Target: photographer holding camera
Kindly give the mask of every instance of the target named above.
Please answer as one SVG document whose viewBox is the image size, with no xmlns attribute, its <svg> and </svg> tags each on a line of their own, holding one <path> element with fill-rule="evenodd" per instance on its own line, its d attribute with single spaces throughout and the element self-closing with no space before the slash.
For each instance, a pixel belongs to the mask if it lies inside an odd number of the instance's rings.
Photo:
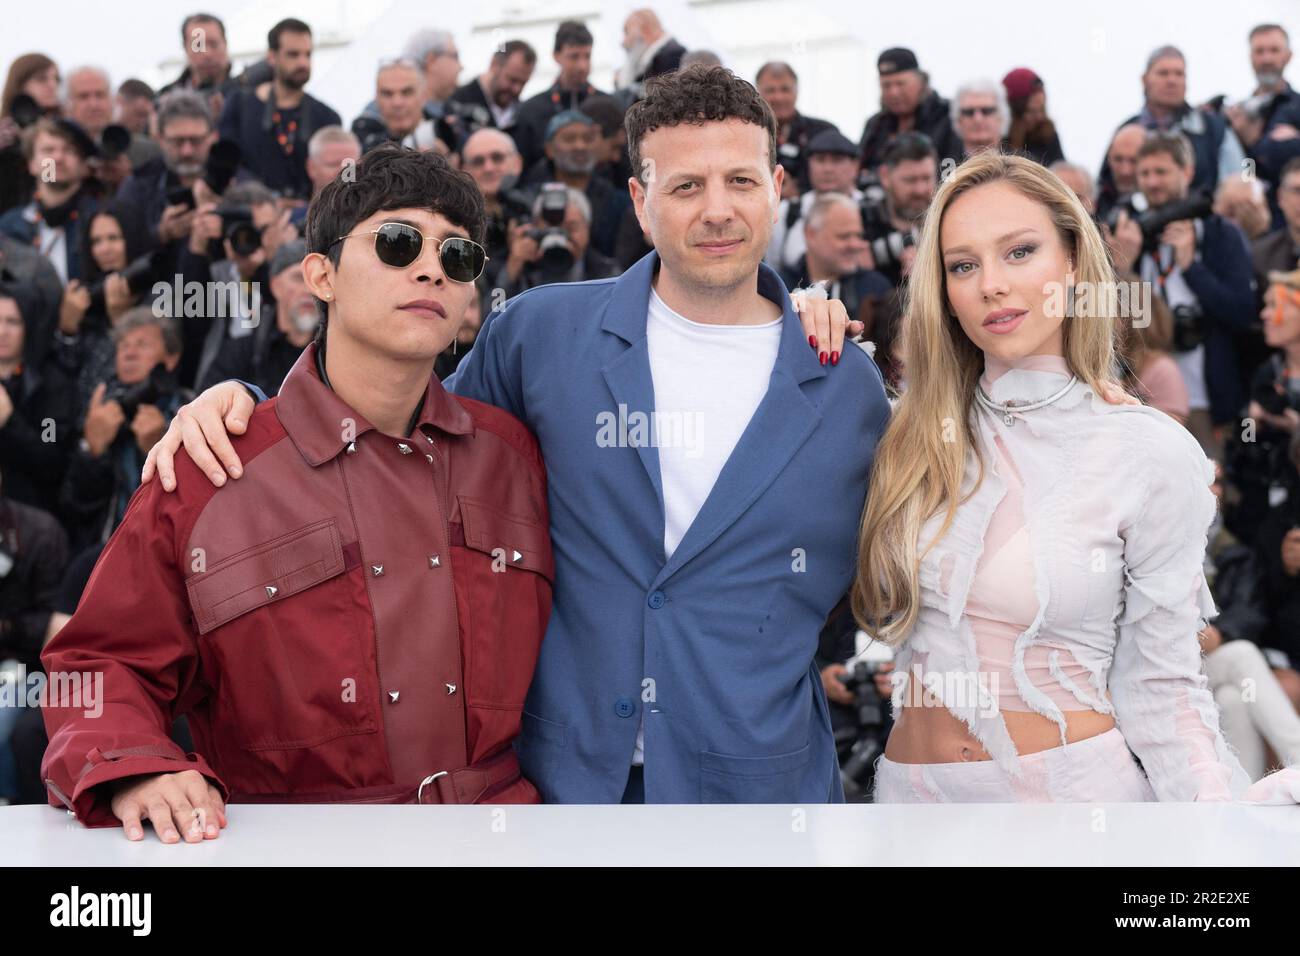
<svg viewBox="0 0 1300 956">
<path fill-rule="evenodd" d="M 181 339 L 173 321 L 143 306 L 130 310 L 113 329 L 115 364 L 112 376 L 96 385 L 84 413 L 80 437 L 62 486 L 62 507 L 76 550 L 106 540 L 119 523 L 137 486 L 144 457 L 163 434 L 174 412 L 193 395 L 179 387 L 175 374 L 181 355 Z"/>
<path fill-rule="evenodd" d="M 1300 422 L 1300 270 L 1293 266 L 1285 271 L 1272 271 L 1267 274 L 1262 312 L 1264 343 L 1274 352 L 1258 366 L 1251 380 L 1245 423 L 1252 427 L 1248 435 L 1232 429 L 1225 452 L 1225 472 L 1238 494 L 1226 516 L 1234 533 L 1244 540 L 1254 542 L 1270 508 L 1300 497 L 1300 484 L 1288 448 Z"/>
<path fill-rule="evenodd" d="M 202 389 L 229 379 L 238 379 L 255 385 L 270 397 L 278 394 L 281 385 L 304 349 L 315 337 L 319 319 L 316 301 L 307 287 L 301 265 L 308 252 L 304 239 L 296 239 L 279 246 L 269 263 L 268 276 L 272 300 L 262 301 L 260 320 L 251 334 L 227 339 L 196 387 Z"/>
<path fill-rule="evenodd" d="M 518 183 L 522 189 L 535 190 L 547 183 L 556 182 L 580 191 L 587 197 L 592 213 L 590 220 L 590 243 L 603 255 L 612 257 L 619 226 L 626 211 L 632 207 L 625 181 L 616 186 L 599 169 L 607 149 L 597 121 L 581 110 L 573 109 L 556 114 L 547 125 L 544 141 L 544 156 L 524 171 Z"/>
<path fill-rule="evenodd" d="M 833 128 L 817 133 L 806 145 L 806 159 L 810 188 L 792 197 L 782 199 L 764 260 L 777 271 L 796 269 L 805 251 L 805 226 L 812 207 L 820 197 L 833 193 L 844 194 L 856 203 L 863 201 L 863 194 L 855 185 L 859 169 L 856 144 Z"/>
<path fill-rule="evenodd" d="M 113 356 L 111 330 L 128 310 L 139 303 L 158 275 L 155 254 L 149 253 L 146 229 L 130 207 L 115 201 L 88 217 L 81 232 L 82 279 L 71 279 L 63 293 L 55 342 L 56 351 L 65 369 L 78 377 L 78 408 L 84 407 L 94 386 L 111 371 Z"/>
<path fill-rule="evenodd" d="M 275 194 L 258 182 L 249 181 L 230 187 L 219 204 L 211 203 L 199 207 L 188 245 L 181 255 L 181 272 L 186 286 L 196 281 L 209 290 L 204 303 L 218 302 L 215 314 L 185 315 L 181 327 L 186 356 L 179 373 L 181 383 L 202 381 L 227 340 L 252 334 L 261 318 L 262 304 L 271 304 L 269 264 L 280 246 L 299 237 L 297 230 L 291 223 L 292 210 L 279 208 Z"/>
<path fill-rule="evenodd" d="M 166 247 L 172 263 L 176 262 L 182 241 L 189 238 L 197 205 L 215 201 L 235 171 L 231 163 L 223 174 L 210 176 L 212 183 L 205 181 L 212 150 L 217 139 L 213 121 L 204 98 L 196 93 L 179 90 L 161 98 L 157 113 L 157 127 L 162 156 L 142 166 L 123 183 L 116 196 L 121 202 L 134 208 L 148 225 L 150 237 L 154 244 Z"/>
<path fill-rule="evenodd" d="M 1238 367 L 1236 337 L 1253 331 L 1254 296 L 1251 259 L 1244 236 L 1234 224 L 1211 212 L 1208 196 L 1188 197 L 1194 172 L 1192 147 L 1180 132 L 1150 133 L 1138 149 L 1137 184 L 1150 209 L 1135 222 L 1122 208 L 1110 226 L 1115 238 L 1115 265 L 1118 272 L 1135 270 L 1174 314 L 1173 354 L 1188 390 L 1190 412 L 1187 426 L 1211 457 L 1220 458 L 1222 449 L 1214 428 L 1235 421 L 1246 400 L 1243 377 Z"/>
<path fill-rule="evenodd" d="M 618 274 L 616 263 L 589 246 L 591 207 L 586 196 L 578 190 L 559 183 L 546 183 L 534 201 L 531 219 L 512 225 L 509 231 L 509 251 L 506 263 L 496 278 L 508 298 L 535 286 L 559 282 L 573 282 L 612 277 Z"/>
<path fill-rule="evenodd" d="M 484 276 L 487 286 L 491 286 L 509 254 L 509 225 L 512 220 L 522 221 L 531 215 L 531 198 L 515 186 L 521 172 L 522 160 L 513 139 L 501 130 L 485 127 L 471 134 L 462 148 L 462 166 L 474 180 L 485 202 L 485 234 L 484 245 L 488 258 Z"/>
<path fill-rule="evenodd" d="M 881 755 L 893 724 L 892 703 L 894 666 L 892 649 L 858 629 L 846 596 L 830 613 L 820 633 L 816 660 L 827 701 L 846 802 L 865 802 L 871 792 L 876 758 Z"/>
<path fill-rule="evenodd" d="M 892 288 L 887 280 L 876 271 L 861 268 L 860 261 L 864 243 L 860 205 L 849 195 L 832 192 L 818 195 L 804 221 L 806 250 L 792 269 L 783 270 L 782 277 L 790 291 L 819 282 L 824 283 L 829 298 L 841 300 L 849 317 L 862 322 L 869 333 L 873 329 L 875 305 L 891 293 Z"/>
<path fill-rule="evenodd" d="M 878 169 L 879 187 L 868 191 L 863 210 L 864 235 L 869 247 L 862 264 L 882 274 L 896 287 L 901 286 L 915 257 L 915 238 L 938 185 L 938 155 L 932 142 L 922 133 L 908 132 L 897 135 L 885 149 Z"/>
<path fill-rule="evenodd" d="M 426 83 L 424 71 L 413 59 L 397 59 L 381 63 L 377 72 L 374 101 L 353 121 L 351 130 L 360 142 L 362 152 L 389 141 L 420 149 L 434 148 L 446 155 L 455 143 L 454 135 L 438 128 L 434 120 L 425 117 Z"/>
<path fill-rule="evenodd" d="M 0 101 L 0 213 L 22 205 L 30 200 L 34 183 L 28 171 L 20 133 L 42 116 L 57 116 L 62 108 L 59 98 L 60 80 L 58 67 L 51 58 L 39 53 L 28 53 L 16 58 L 10 66 Z"/>
<path fill-rule="evenodd" d="M 67 97 L 65 115 L 80 126 L 97 145 L 98 155 L 95 165 L 95 175 L 113 192 L 131 172 L 159 155 L 159 146 L 145 135 L 134 134 L 125 127 L 113 123 L 113 91 L 108 73 L 101 67 L 88 65 L 72 69 L 65 78 Z"/>
</svg>

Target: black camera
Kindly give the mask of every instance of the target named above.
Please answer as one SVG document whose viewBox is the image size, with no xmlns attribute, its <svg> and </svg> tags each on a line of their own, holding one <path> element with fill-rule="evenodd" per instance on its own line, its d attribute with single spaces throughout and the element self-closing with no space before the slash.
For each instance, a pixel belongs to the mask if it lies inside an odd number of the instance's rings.
<svg viewBox="0 0 1300 956">
<path fill-rule="evenodd" d="M 222 219 L 223 238 L 229 241 L 234 254 L 241 257 L 252 256 L 262 245 L 262 229 L 254 224 L 252 210 L 250 206 L 219 206 L 215 211 Z"/>
<path fill-rule="evenodd" d="M 132 137 L 130 131 L 123 126 L 115 124 L 110 124 L 104 128 L 101 134 L 99 146 L 100 156 L 106 160 L 114 160 L 126 153 L 130 149 Z"/>
<path fill-rule="evenodd" d="M 19 93 L 14 97 L 11 105 L 10 114 L 17 126 L 24 129 L 34 124 L 41 116 L 43 112 L 34 98 L 27 94 Z"/>
<path fill-rule="evenodd" d="M 874 773 L 874 765 L 884 748 L 888 702 L 877 692 L 875 677 L 882 672 L 884 661 L 859 659 L 847 664 L 845 672 L 839 679 L 855 698 L 851 706 L 855 719 L 851 725 L 836 730 L 835 735 L 842 779 L 847 799 L 854 802 L 865 796 Z"/>
<path fill-rule="evenodd" d="M 362 154 L 392 139 L 385 124 L 378 117 L 363 115 L 356 118 L 352 124 L 351 129 L 353 133 L 359 139 Z"/>
<path fill-rule="evenodd" d="M 140 295 L 152 286 L 154 278 L 158 274 L 157 251 L 140 256 L 131 262 L 124 269 L 117 271 L 126 281 L 132 295 Z M 88 288 L 92 307 L 102 312 L 105 307 L 105 285 L 108 275 L 97 278 Z"/>
<path fill-rule="evenodd" d="M 870 244 L 873 256 L 876 262 L 880 266 L 901 268 L 904 250 L 915 246 L 915 235 L 911 232 L 892 231 L 879 238 L 872 240 Z"/>
<path fill-rule="evenodd" d="M 1137 213 L 1130 203 L 1117 204 L 1106 217 L 1106 223 L 1112 232 L 1117 228 L 1120 213 L 1125 212 L 1136 221 L 1143 234 L 1143 253 L 1152 253 L 1159 247 L 1161 235 L 1167 225 L 1175 221 L 1204 219 L 1213 213 L 1213 199 L 1204 193 L 1194 193 L 1183 199 Z"/>
<path fill-rule="evenodd" d="M 230 140 L 222 139 L 215 142 L 209 151 L 203 179 L 209 188 L 218 196 L 222 194 L 235 176 L 242 158 L 242 154 L 238 144 Z M 192 188 L 181 186 L 167 192 L 167 205 L 181 205 L 189 209 L 196 208 Z"/>
<path fill-rule="evenodd" d="M 1269 364 L 1273 374 L 1268 380 L 1260 382 L 1252 391 L 1251 398 L 1257 402 L 1267 413 L 1280 416 L 1289 408 L 1300 411 L 1300 377 L 1287 376 L 1285 362 L 1278 354 L 1270 357 Z"/>
<path fill-rule="evenodd" d="M 1175 352 L 1188 352 L 1203 344 L 1205 338 L 1204 313 L 1199 304 L 1180 304 L 1172 308 L 1173 318 L 1173 338 L 1172 347 Z"/>
<path fill-rule="evenodd" d="M 864 233 L 868 240 L 877 269 L 884 271 L 901 271 L 903 255 L 906 249 L 914 247 L 916 242 L 915 233 L 911 230 L 902 231 L 895 228 L 889 218 L 884 199 L 876 202 L 862 205 L 862 214 Z"/>
<path fill-rule="evenodd" d="M 563 274 L 572 269 L 575 260 L 563 225 L 569 201 L 567 187 L 560 183 L 545 183 L 540 194 L 540 220 L 542 227 L 529 229 L 526 234 L 538 243 L 541 254 L 540 264 L 543 272 L 550 275 Z"/>
<path fill-rule="evenodd" d="M 176 393 L 178 384 L 174 373 L 166 368 L 165 364 L 158 362 L 142 382 L 129 385 L 119 384 L 105 395 L 105 401 L 116 401 L 122 409 L 126 423 L 130 423 L 141 405 L 159 406 L 160 402 Z"/>
</svg>

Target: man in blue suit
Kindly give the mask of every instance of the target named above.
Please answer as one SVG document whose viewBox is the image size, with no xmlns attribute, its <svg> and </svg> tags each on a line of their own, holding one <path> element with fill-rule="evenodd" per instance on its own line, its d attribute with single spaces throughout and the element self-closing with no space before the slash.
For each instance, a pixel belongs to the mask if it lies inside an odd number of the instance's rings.
<svg viewBox="0 0 1300 956">
<path fill-rule="evenodd" d="M 890 413 L 880 375 L 866 353 L 808 336 L 779 276 L 761 263 L 779 206 L 784 171 L 776 164 L 775 120 L 753 87 L 722 68 L 697 67 L 656 78 L 627 118 L 635 213 L 657 249 L 617 279 L 545 286 L 520 294 L 491 316 L 447 389 L 507 409 L 535 431 L 545 459 L 556 572 L 553 611 L 525 708 L 518 748 L 523 771 L 549 802 L 737 802 L 810 803 L 843 801 L 827 706 L 814 658 L 820 628 L 854 574 L 857 531 L 875 448 Z M 201 397 L 155 457 L 165 480 L 182 437 L 191 454 L 211 455 L 203 438 L 246 416 L 249 398 L 227 382 Z"/>
</svg>

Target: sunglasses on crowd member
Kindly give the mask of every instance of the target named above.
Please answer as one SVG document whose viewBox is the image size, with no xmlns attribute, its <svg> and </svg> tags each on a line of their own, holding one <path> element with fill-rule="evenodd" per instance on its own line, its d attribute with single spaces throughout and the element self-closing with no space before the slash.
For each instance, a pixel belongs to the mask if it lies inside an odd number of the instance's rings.
<svg viewBox="0 0 1300 956">
<path fill-rule="evenodd" d="M 379 224 L 375 229 L 336 238 L 330 246 L 352 237 L 370 235 L 375 236 L 375 252 L 380 261 L 387 265 L 398 268 L 408 267 L 420 257 L 426 237 L 436 243 L 443 273 L 451 280 L 464 283 L 474 282 L 482 273 L 488 257 L 483 247 L 470 239 L 454 236 L 443 239 L 433 236 L 425 236 L 411 225 L 395 222 Z"/>
<path fill-rule="evenodd" d="M 994 106 L 982 106 L 978 107 L 962 107 L 959 111 L 962 118 L 971 118 L 978 114 L 985 117 L 990 117 L 996 114 L 998 108 Z"/>
</svg>

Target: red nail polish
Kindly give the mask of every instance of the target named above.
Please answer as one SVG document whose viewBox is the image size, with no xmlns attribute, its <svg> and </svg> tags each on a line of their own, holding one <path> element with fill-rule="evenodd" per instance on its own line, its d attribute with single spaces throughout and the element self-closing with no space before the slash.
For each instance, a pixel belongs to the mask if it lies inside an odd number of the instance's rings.
<svg viewBox="0 0 1300 956">
<path fill-rule="evenodd" d="M 816 336 L 810 334 L 808 342 L 811 348 L 816 349 L 817 347 L 817 341 Z"/>
<path fill-rule="evenodd" d="M 819 355 L 819 360 L 821 365 L 826 365 L 828 360 L 828 356 L 826 352 L 822 351 Z"/>
<path fill-rule="evenodd" d="M 837 351 L 832 351 L 830 359 L 831 365 L 834 366 L 838 364 L 840 353 Z"/>
</svg>

